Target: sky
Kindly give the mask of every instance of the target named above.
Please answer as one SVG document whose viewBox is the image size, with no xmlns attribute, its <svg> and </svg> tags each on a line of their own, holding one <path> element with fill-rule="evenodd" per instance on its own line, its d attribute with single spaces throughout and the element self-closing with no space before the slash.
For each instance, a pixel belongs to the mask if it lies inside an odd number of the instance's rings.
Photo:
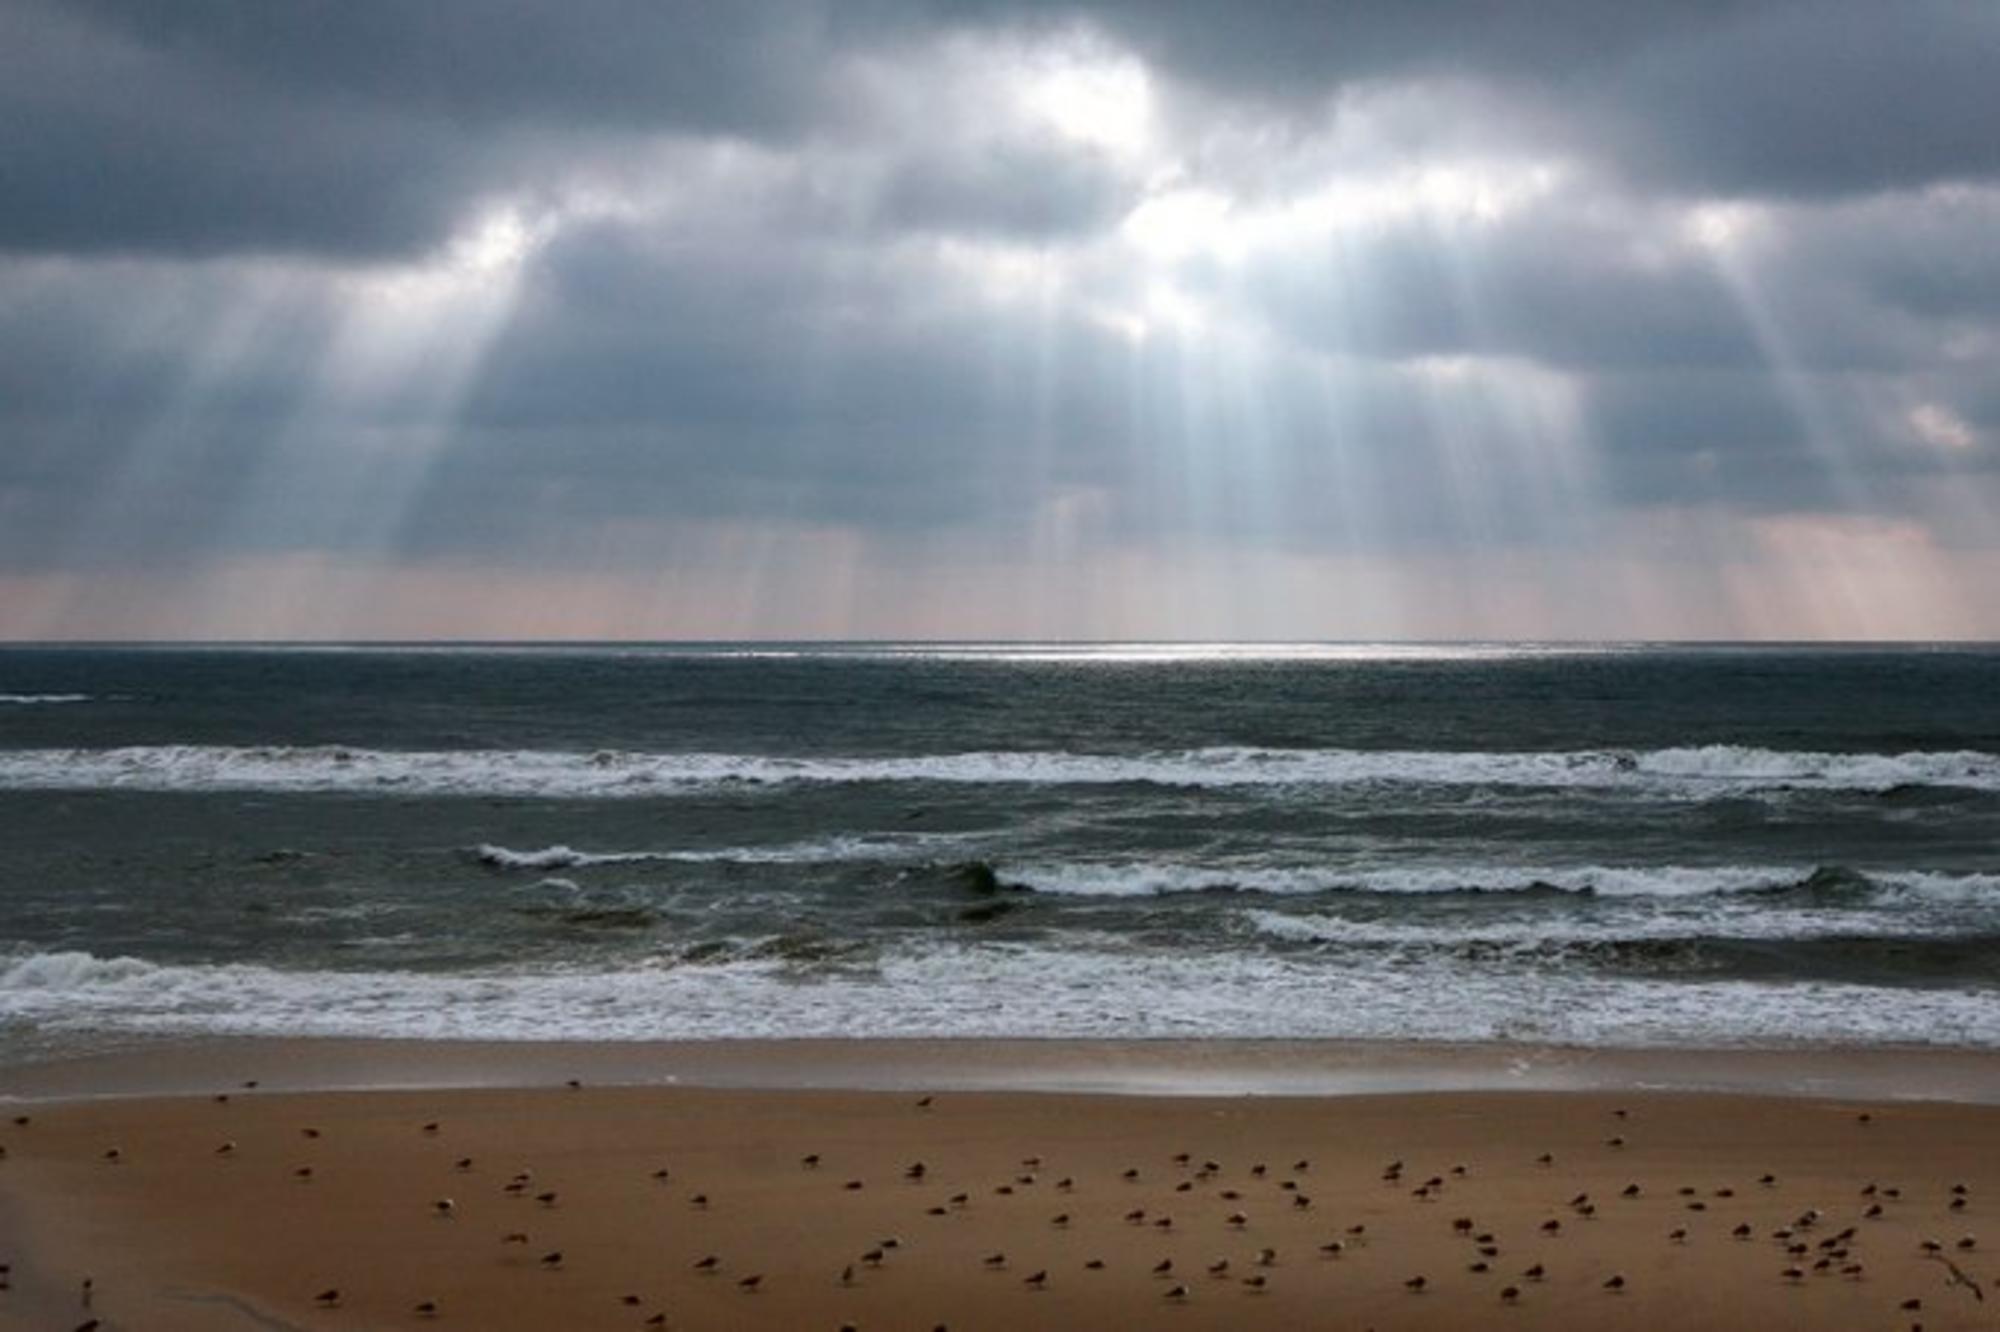
<svg viewBox="0 0 2000 1332">
<path fill-rule="evenodd" d="M 499 638 L 1586 639 L 2000 638 L 2000 4 L 1990 0 L 1428 0 L 663 0 L 0 0 L 0 638 Z"/>
</svg>

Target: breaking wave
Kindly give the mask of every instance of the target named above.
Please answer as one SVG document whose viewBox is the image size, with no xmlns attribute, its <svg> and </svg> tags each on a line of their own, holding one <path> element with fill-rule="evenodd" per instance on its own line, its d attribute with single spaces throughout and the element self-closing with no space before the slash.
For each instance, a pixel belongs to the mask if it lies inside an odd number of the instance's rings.
<svg viewBox="0 0 2000 1332">
<path fill-rule="evenodd" d="M 1718 746 L 1631 751 L 1479 752 L 1219 747 L 1135 754 L 1011 751 L 876 757 L 795 757 L 752 754 L 456 750 L 408 752 L 331 747 L 148 746 L 105 749 L 0 750 L 0 789 L 329 792 L 600 798 L 658 797 L 718 786 L 814 783 L 907 783 L 1061 785 L 1145 784 L 1169 787 L 1333 787 L 1368 784 L 1625 790 L 1694 799 L 1783 788 L 1881 793 L 1923 786 L 2000 791 L 2000 756 L 1982 752 L 1829 753 Z"/>
</svg>

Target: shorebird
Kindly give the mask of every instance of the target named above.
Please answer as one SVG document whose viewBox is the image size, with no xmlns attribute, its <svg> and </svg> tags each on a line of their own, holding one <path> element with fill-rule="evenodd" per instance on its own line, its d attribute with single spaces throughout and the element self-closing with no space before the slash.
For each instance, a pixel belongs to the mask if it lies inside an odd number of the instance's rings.
<svg viewBox="0 0 2000 1332">
<path fill-rule="evenodd" d="M 1209 1264 L 1207 1270 L 1210 1275 L 1216 1277 L 1223 1277 L 1227 1275 L 1231 1262 L 1226 1258 L 1221 1258 Z"/>
<path fill-rule="evenodd" d="M 1408 1279 L 1403 1283 L 1406 1289 L 1413 1293 L 1420 1293 L 1427 1287 L 1427 1279 L 1421 1274 Z"/>
<path fill-rule="evenodd" d="M 563 1253 L 559 1249 L 544 1254 L 539 1261 L 541 1266 L 550 1270 L 560 1269 L 563 1263 Z"/>
<path fill-rule="evenodd" d="M 690 1197 L 689 1202 L 692 1207 L 699 1210 L 705 1210 L 709 1205 L 709 1197 L 704 1193 L 696 1193 Z M 859 1181 L 855 1181 L 849 1187 L 858 1189 L 860 1185 Z"/>
<path fill-rule="evenodd" d="M 341 1299 L 341 1292 L 337 1287 L 323 1290 L 314 1297 L 314 1303 L 325 1308 L 337 1307 Z"/>
<path fill-rule="evenodd" d="M 1226 1224 L 1233 1228 L 1241 1229 L 1247 1226 L 1248 1220 L 1246 1213 L 1236 1212 L 1229 1215 L 1226 1219 Z"/>
<path fill-rule="evenodd" d="M 991 1269 L 1000 1269 L 1006 1266 L 1007 1260 L 1004 1252 L 996 1252 L 986 1255 L 982 1260 L 983 1265 Z"/>
<path fill-rule="evenodd" d="M 931 1108 L 934 1102 L 933 1096 L 927 1094 L 918 1099 L 915 1103 L 915 1108 L 922 1109 L 927 1109 Z"/>
<path fill-rule="evenodd" d="M 501 1243 L 506 1244 L 519 1244 L 524 1245 L 530 1242 L 530 1236 L 524 1232 L 510 1232 L 502 1236 Z"/>
<path fill-rule="evenodd" d="M 719 1270 L 720 1260 L 718 1256 L 710 1254 L 696 1261 L 692 1266 L 695 1271 L 705 1274 L 709 1274 Z"/>
<path fill-rule="evenodd" d="M 294 1169 L 292 1173 L 295 1178 L 301 1181 L 308 1181 L 313 1178 L 314 1170 L 312 1166 L 301 1166 Z"/>
<path fill-rule="evenodd" d="M 468 1156 L 459 1158 L 454 1163 L 454 1170 L 461 1173 L 470 1171 L 473 1167 L 473 1158 Z"/>
<path fill-rule="evenodd" d="M 554 1207 L 558 1200 L 559 1194 L 553 1190 L 547 1190 L 536 1195 L 536 1201 L 546 1207 Z"/>
<path fill-rule="evenodd" d="M 1686 1227 L 1681 1227 L 1670 1231 L 1668 1237 L 1671 1242 L 1678 1243 L 1682 1243 L 1686 1241 L 1688 1234 Z"/>
<path fill-rule="evenodd" d="M 1270 1267 L 1275 1266 L 1277 1259 L 1277 1252 L 1275 1248 L 1266 1247 L 1259 1250 L 1256 1260 L 1258 1267 Z"/>
<path fill-rule="evenodd" d="M 1522 1276 L 1531 1281 L 1542 1281 L 1545 1277 L 1545 1268 L 1543 1264 L 1537 1263 L 1524 1270 Z"/>
<path fill-rule="evenodd" d="M 421 1132 L 427 1135 L 436 1136 L 441 1130 L 441 1126 L 439 1121 L 430 1121 L 421 1126 Z"/>
<path fill-rule="evenodd" d="M 807 1169 L 818 1168 L 822 1159 L 818 1153 L 810 1153 L 800 1158 L 800 1164 Z"/>
<path fill-rule="evenodd" d="M 1615 1292 L 1620 1292 L 1624 1290 L 1626 1285 L 1626 1278 L 1621 1274 L 1614 1274 L 1601 1283 L 1604 1290 Z"/>
<path fill-rule="evenodd" d="M 301 1136 L 310 1140 L 320 1138 L 322 1135 L 321 1130 L 315 1127 L 305 1127 L 300 1130 Z"/>
<path fill-rule="evenodd" d="M 437 1317 L 439 1313 L 439 1306 L 435 1300 L 424 1300 L 413 1306 L 412 1312 L 417 1318 L 430 1319 Z"/>
<path fill-rule="evenodd" d="M 1171 1258 L 1166 1258 L 1155 1264 L 1152 1269 L 1152 1275 L 1157 1276 L 1167 1276 L 1173 1271 L 1174 1263 Z"/>
<path fill-rule="evenodd" d="M 1319 1250 L 1322 1254 L 1332 1257 L 1337 1257 L 1345 1252 L 1346 1245 L 1341 1240 L 1333 1240 L 1319 1246 Z"/>
<path fill-rule="evenodd" d="M 1242 1279 L 1242 1285 L 1249 1291 L 1253 1293 L 1260 1293 L 1267 1288 L 1268 1278 L 1261 1274 L 1253 1274 Z"/>
<path fill-rule="evenodd" d="M 1023 1279 L 1023 1284 L 1032 1289 L 1040 1289 L 1045 1288 L 1047 1281 L 1047 1270 L 1039 1270 Z"/>
<path fill-rule="evenodd" d="M 433 1204 L 434 1211 L 441 1219 L 452 1219 L 455 1213 L 456 1205 L 453 1199 L 447 1197 L 436 1200 Z"/>
<path fill-rule="evenodd" d="M 925 1177 L 927 1170 L 925 1163 L 919 1160 L 912 1163 L 903 1170 L 903 1176 L 906 1180 L 915 1181 L 920 1181 Z"/>
<path fill-rule="evenodd" d="M 1096 1271 L 1100 1271 L 1105 1268 L 1105 1264 L 1103 1260 L 1098 1258 L 1093 1258 L 1085 1262 L 1084 1266 L 1086 1270 Z"/>
<path fill-rule="evenodd" d="M 1176 1285 L 1165 1292 L 1164 1298 L 1178 1302 L 1184 1302 L 1188 1297 L 1188 1288 L 1184 1285 Z"/>
<path fill-rule="evenodd" d="M 232 1155 L 236 1151 L 237 1145 L 233 1140 L 228 1140 L 220 1144 L 216 1149 L 215 1154 L 219 1156 L 227 1156 Z"/>
<path fill-rule="evenodd" d="M 855 1284 L 855 1271 L 852 1264 L 846 1264 L 840 1273 L 839 1282 L 844 1287 L 850 1287 Z"/>
<path fill-rule="evenodd" d="M 736 1284 L 738 1289 L 745 1293 L 755 1293 L 760 1290 L 763 1278 L 762 1274 L 751 1274 L 739 1279 Z"/>
<path fill-rule="evenodd" d="M 103 1152 L 102 1159 L 109 1164 L 118 1164 L 122 1162 L 122 1150 L 117 1147 L 111 1147 Z"/>
<path fill-rule="evenodd" d="M 1521 1292 L 1517 1286 L 1509 1285 L 1502 1289 L 1499 1296 L 1503 1302 L 1512 1303 L 1518 1300 Z"/>
</svg>

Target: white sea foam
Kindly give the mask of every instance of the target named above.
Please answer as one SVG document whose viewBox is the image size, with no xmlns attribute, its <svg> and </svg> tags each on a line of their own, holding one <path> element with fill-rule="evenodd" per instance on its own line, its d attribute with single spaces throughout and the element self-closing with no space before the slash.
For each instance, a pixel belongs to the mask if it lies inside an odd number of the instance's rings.
<svg viewBox="0 0 2000 1332">
<path fill-rule="evenodd" d="M 80 703 L 90 701 L 91 695 L 76 693 L 42 693 L 38 694 L 0 693 L 0 705 L 54 705 Z"/>
<path fill-rule="evenodd" d="M 1442 960 L 1375 968 L 1327 968 L 1311 958 L 1255 954 L 1142 955 L 1114 948 L 942 947 L 885 957 L 876 971 L 801 972 L 780 962 L 440 974 L 387 971 L 288 971 L 249 965 L 171 966 L 73 952 L 28 954 L 0 963 L 0 1021 L 28 1022 L 46 1030 L 495 1039 L 648 1039 L 794 1036 L 1253 1037 L 1533 1041 L 1584 1045 L 1882 1043 L 2000 1047 L 2000 1003 L 1989 990 L 1890 989 L 1854 984 L 1629 979 L 1559 968 L 1463 966 Z"/>
<path fill-rule="evenodd" d="M 1874 792 L 1919 785 L 2000 790 L 2000 755 L 1972 751 L 1842 754 L 1714 746 L 1643 751 L 1487 752 L 1257 749 L 1229 747 L 1125 755 L 994 751 L 887 757 L 795 757 L 747 754 L 526 751 L 389 751 L 328 747 L 151 746 L 108 749 L 0 750 L 0 789 L 245 790 L 608 798 L 670 795 L 725 784 L 908 782 L 1058 785 L 1146 784 L 1195 788 L 1240 786 L 1309 787 L 1367 784 L 1626 790 L 1685 798 L 1792 788 Z"/>
</svg>

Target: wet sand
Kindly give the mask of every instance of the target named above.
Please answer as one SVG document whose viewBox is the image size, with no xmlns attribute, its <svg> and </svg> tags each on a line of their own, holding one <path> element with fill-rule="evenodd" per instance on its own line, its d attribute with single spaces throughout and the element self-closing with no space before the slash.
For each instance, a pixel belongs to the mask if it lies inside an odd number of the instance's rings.
<svg viewBox="0 0 2000 1332">
<path fill-rule="evenodd" d="M 273 1084 L 305 1076 L 309 1045 L 290 1068 L 251 1060 L 197 1094 L 16 1101 L 0 1119 L 0 1260 L 13 1264 L 0 1324 L 27 1328 L 182 1329 L 463 1327 L 493 1329 L 1078 1327 L 1973 1328 L 2000 1320 L 2000 1231 L 1984 1234 L 2000 1201 L 2000 1107 L 1962 1102 L 1642 1091 L 1423 1091 L 1335 1096 L 1114 1095 L 1015 1091 L 888 1091 L 599 1085 L 288 1091 Z"/>
</svg>

